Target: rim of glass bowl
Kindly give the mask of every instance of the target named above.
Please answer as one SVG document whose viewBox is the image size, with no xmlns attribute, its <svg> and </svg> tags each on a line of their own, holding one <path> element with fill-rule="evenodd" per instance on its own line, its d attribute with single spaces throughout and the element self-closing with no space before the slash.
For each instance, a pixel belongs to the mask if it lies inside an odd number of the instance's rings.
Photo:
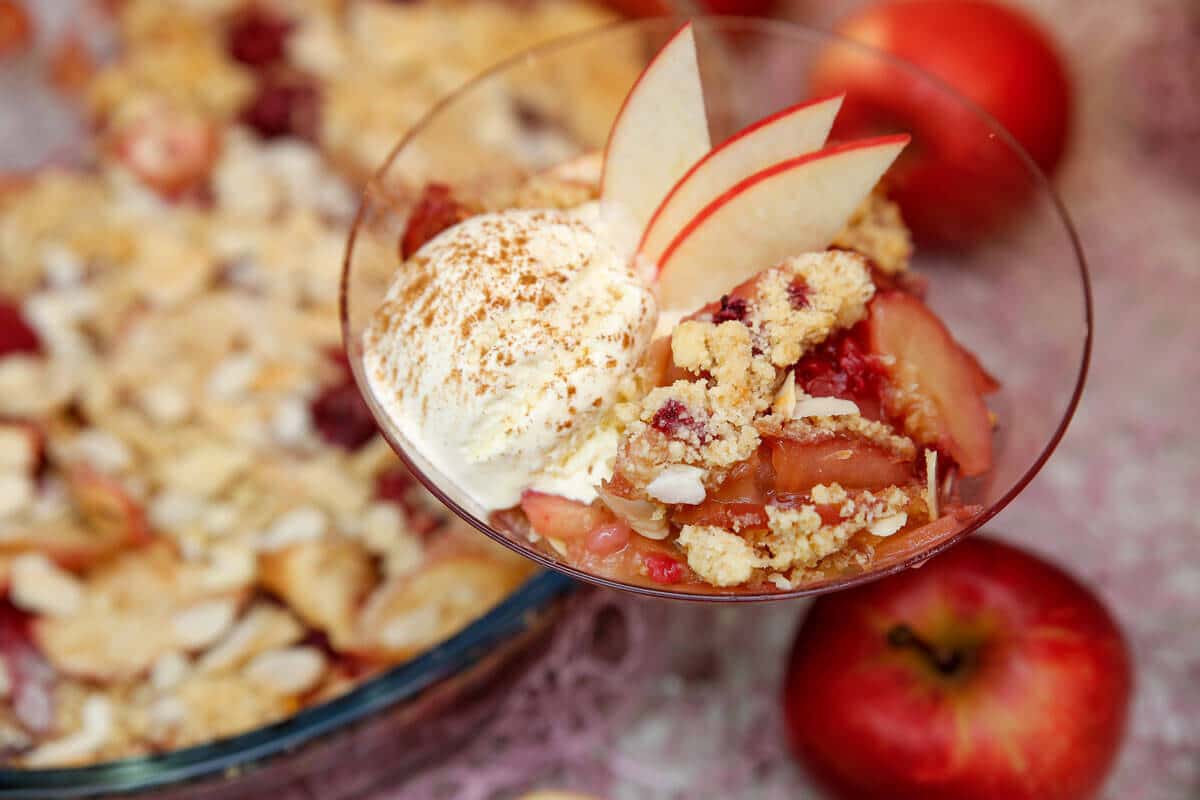
<svg viewBox="0 0 1200 800">
<path fill-rule="evenodd" d="M 236 767 L 270 767 L 270 759 L 372 715 L 388 707 L 416 698 L 420 693 L 478 663 L 506 641 L 529 629 L 538 617 L 536 613 L 573 588 L 573 582 L 551 571 L 535 575 L 493 609 L 441 644 L 334 699 L 309 707 L 282 721 L 225 739 L 154 755 L 117 760 L 81 767 L 50 769 L 0 769 L 0 798 L 27 798 L 41 800 L 90 797 L 155 789 L 216 776 Z"/>
<path fill-rule="evenodd" d="M 495 541 L 549 569 L 598 586 L 652 597 L 697 602 L 759 602 L 784 600 L 828 593 L 877 580 L 920 564 L 982 527 L 1018 496 L 1042 468 L 1063 437 L 1078 407 L 1090 364 L 1093 334 L 1093 305 L 1090 280 L 1081 242 L 1063 202 L 1049 181 L 1017 140 L 987 112 L 936 77 L 912 64 L 832 32 L 793 22 L 734 16 L 692 16 L 693 23 L 702 28 L 761 33 L 780 38 L 833 42 L 864 52 L 926 80 L 980 117 L 994 135 L 1015 153 L 1028 172 L 1037 191 L 1050 202 L 1069 240 L 1080 279 L 1084 303 L 1084 327 L 1082 353 L 1071 397 L 1053 433 L 1037 457 L 1005 493 L 948 538 L 891 565 L 792 590 L 766 593 L 699 593 L 632 584 L 592 574 L 556 560 L 531 547 L 524 546 L 467 511 L 452 499 L 411 459 L 383 422 L 379 425 L 382 435 L 425 487 L 457 515 Z M 382 179 L 404 147 L 447 107 L 488 80 L 535 57 L 565 49 L 588 40 L 638 29 L 668 34 L 681 24 L 681 17 L 660 17 L 616 23 L 561 37 L 526 50 L 500 62 L 441 99 L 399 141 L 364 189 L 346 247 L 339 299 L 343 338 L 356 383 L 377 419 L 386 418 L 373 397 L 359 363 L 350 353 L 349 279 L 355 243 L 373 185 Z"/>
</svg>

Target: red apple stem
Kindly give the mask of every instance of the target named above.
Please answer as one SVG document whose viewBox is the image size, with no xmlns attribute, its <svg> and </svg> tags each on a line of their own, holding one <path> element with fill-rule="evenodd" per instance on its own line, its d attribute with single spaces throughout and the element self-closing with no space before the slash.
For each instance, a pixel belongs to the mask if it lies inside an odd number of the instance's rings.
<svg viewBox="0 0 1200 800">
<path fill-rule="evenodd" d="M 906 624 L 901 623 L 894 626 L 888 631 L 887 638 L 888 643 L 891 647 L 899 649 L 911 649 L 919 653 L 928 660 L 937 671 L 944 675 L 952 675 L 962 668 L 964 661 L 963 653 L 957 650 L 940 648 L 933 646 L 925 639 L 920 636 Z"/>
</svg>

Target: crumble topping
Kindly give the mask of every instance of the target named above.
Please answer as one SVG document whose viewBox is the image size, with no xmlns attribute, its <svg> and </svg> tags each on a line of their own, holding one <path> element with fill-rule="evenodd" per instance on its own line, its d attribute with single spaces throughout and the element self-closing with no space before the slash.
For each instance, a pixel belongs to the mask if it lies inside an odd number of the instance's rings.
<svg viewBox="0 0 1200 800">
<path fill-rule="evenodd" d="M 680 531 L 677 542 L 686 552 L 688 564 L 701 578 L 715 586 L 723 587 L 739 585 L 749 580 L 756 568 L 762 566 L 761 560 L 747 541 L 737 534 L 726 531 L 719 527 L 685 525 Z"/>
<path fill-rule="evenodd" d="M 784 368 L 796 363 L 809 348 L 825 340 L 836 329 L 850 327 L 865 316 L 866 304 L 875 292 L 865 260 L 857 254 L 838 251 L 825 251 L 792 257 L 779 266 L 765 271 L 755 287 L 759 302 L 753 304 L 751 316 L 763 337 L 763 345 L 773 365 Z"/>
<path fill-rule="evenodd" d="M 778 572 L 814 567 L 826 557 L 842 549 L 854 536 L 865 531 L 874 536 L 885 537 L 901 529 L 907 521 L 912 498 L 903 488 L 896 486 L 877 492 L 861 490 L 850 493 L 837 483 L 812 487 L 810 495 L 813 503 L 791 508 L 769 505 L 765 508 L 768 518 L 768 532 L 764 534 L 751 532 L 748 537 L 764 556 L 762 565 Z M 831 524 L 824 522 L 817 505 L 838 507 L 839 524 Z"/>
<path fill-rule="evenodd" d="M 833 241 L 833 246 L 854 250 L 867 257 L 884 274 L 895 274 L 907 271 L 913 250 L 911 235 L 903 222 L 898 204 L 888 199 L 881 186 L 877 186 L 852 215 L 845 228 Z"/>
</svg>

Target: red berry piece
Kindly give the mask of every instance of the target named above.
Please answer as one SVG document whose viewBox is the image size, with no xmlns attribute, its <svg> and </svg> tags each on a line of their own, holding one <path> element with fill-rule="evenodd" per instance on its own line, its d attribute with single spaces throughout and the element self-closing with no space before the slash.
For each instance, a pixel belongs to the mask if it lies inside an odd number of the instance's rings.
<svg viewBox="0 0 1200 800">
<path fill-rule="evenodd" d="M 315 426 L 327 442 L 354 451 L 366 444 L 376 434 L 376 425 L 368 407 L 353 383 L 343 383 L 328 387 L 312 401 L 311 410 Z"/>
<path fill-rule="evenodd" d="M 681 582 L 684 576 L 683 565 L 677 560 L 669 556 L 657 553 L 644 556 L 643 563 L 651 580 L 661 584 L 675 584 Z"/>
<path fill-rule="evenodd" d="M 240 120 L 266 140 L 290 136 L 311 141 L 316 141 L 319 128 L 319 97 L 316 87 L 306 79 L 294 76 L 266 78 L 260 84 L 256 94 L 242 112 Z"/>
<path fill-rule="evenodd" d="M 810 289 L 803 277 L 798 276 L 791 281 L 787 289 L 788 298 L 790 303 L 795 310 L 804 309 L 809 307 L 809 299 Z"/>
<path fill-rule="evenodd" d="M 404 505 L 409 492 L 415 484 L 415 480 L 406 467 L 396 466 L 382 472 L 376 477 L 375 488 L 375 495 L 377 499 Z"/>
<path fill-rule="evenodd" d="M 414 254 L 427 242 L 443 231 L 469 217 L 469 211 L 453 197 L 450 187 L 439 183 L 431 183 L 426 186 L 411 215 L 402 237 L 400 247 L 401 259 L 406 260 Z"/>
<path fill-rule="evenodd" d="M 833 396 L 874 407 L 879 405 L 887 378 L 883 366 L 861 342 L 862 330 L 860 325 L 849 331 L 836 334 L 810 351 L 796 366 L 797 386 L 813 397 Z"/>
<path fill-rule="evenodd" d="M 706 438 L 706 433 L 703 423 L 695 419 L 691 412 L 681 401 L 670 398 L 656 412 L 651 421 L 651 426 L 669 437 L 676 437 L 681 430 L 691 431 L 697 434 L 703 442 Z"/>
<path fill-rule="evenodd" d="M 35 354 L 40 352 L 40 342 L 36 333 L 25 320 L 17 303 L 0 297 L 0 358 L 11 355 L 22 354 Z"/>
<path fill-rule="evenodd" d="M 286 54 L 286 40 L 293 23 L 257 6 L 250 6 L 235 16 L 228 27 L 226 40 L 228 53 L 234 60 L 255 68 L 263 68 L 282 61 Z"/>
<path fill-rule="evenodd" d="M 744 321 L 748 312 L 748 305 L 745 299 L 724 294 L 720 299 L 720 308 L 714 312 L 712 321 L 717 325 L 727 321 Z"/>
</svg>

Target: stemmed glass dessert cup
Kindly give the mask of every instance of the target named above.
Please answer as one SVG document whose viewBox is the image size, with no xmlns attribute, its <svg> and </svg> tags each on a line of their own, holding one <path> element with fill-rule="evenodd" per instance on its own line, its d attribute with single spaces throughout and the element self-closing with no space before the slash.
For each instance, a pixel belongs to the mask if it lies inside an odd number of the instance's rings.
<svg viewBox="0 0 1200 800">
<path fill-rule="evenodd" d="M 1092 315 L 1087 269 L 1072 223 L 1044 176 L 1001 125 L 936 79 L 886 55 L 828 33 L 785 22 L 714 16 L 693 20 L 713 142 L 719 142 L 756 120 L 810 98 L 806 76 L 813 59 L 833 47 L 892 70 L 904 70 L 942 108 L 955 109 L 953 124 L 966 124 L 970 135 L 955 137 L 982 163 L 1010 162 L 1009 185 L 979 189 L 1020 193 L 1025 203 L 1019 221 L 968 254 L 916 250 L 912 268 L 930 280 L 927 302 L 953 333 L 1003 385 L 988 401 L 997 418 L 994 465 L 987 474 L 958 483 L 962 503 L 982 509 L 952 526 L 895 535 L 881 541 L 868 568 L 822 576 L 783 592 L 636 585 L 586 573 L 503 528 L 467 491 L 432 466 L 384 412 L 363 372 L 362 335 L 400 263 L 397 245 L 424 188 L 433 182 L 451 185 L 486 205 L 503 197 L 531 175 L 602 147 L 622 101 L 641 69 L 681 23 L 660 18 L 625 23 L 557 40 L 502 63 L 448 97 L 403 138 L 368 185 L 345 256 L 341 303 L 344 342 L 359 386 L 388 441 L 432 493 L 481 532 L 546 567 L 590 583 L 665 598 L 716 601 L 780 600 L 835 591 L 918 565 L 990 521 L 1028 485 L 1058 444 L 1079 401 L 1089 361 Z M 878 134 L 908 132 L 883 122 Z"/>
</svg>

